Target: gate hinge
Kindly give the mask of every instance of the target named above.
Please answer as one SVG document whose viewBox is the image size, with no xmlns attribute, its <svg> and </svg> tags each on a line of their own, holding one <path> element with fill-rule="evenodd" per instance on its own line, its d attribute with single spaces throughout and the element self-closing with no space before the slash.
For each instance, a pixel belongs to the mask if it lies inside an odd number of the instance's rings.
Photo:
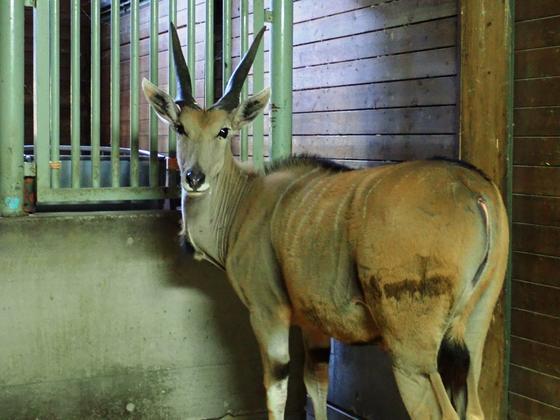
<svg viewBox="0 0 560 420">
<path fill-rule="evenodd" d="M 35 8 L 38 0 L 24 0 L 24 6 L 28 7 L 32 7 Z"/>
<path fill-rule="evenodd" d="M 264 18 L 265 22 L 271 23 L 273 19 L 273 11 L 269 9 L 265 9 L 264 14 Z"/>
</svg>

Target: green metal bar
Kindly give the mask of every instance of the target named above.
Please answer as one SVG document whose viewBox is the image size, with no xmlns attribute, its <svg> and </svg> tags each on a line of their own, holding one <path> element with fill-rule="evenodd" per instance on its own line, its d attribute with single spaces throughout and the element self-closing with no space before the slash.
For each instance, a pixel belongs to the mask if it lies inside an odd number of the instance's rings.
<svg viewBox="0 0 560 420">
<path fill-rule="evenodd" d="M 260 114 L 255 120 L 252 126 L 253 132 L 253 163 L 256 168 L 263 168 L 264 164 L 264 115 Z M 264 42 L 262 42 L 257 52 L 253 66 L 253 94 L 260 92 L 264 87 Z M 253 7 L 253 34 L 256 34 L 264 25 L 265 15 L 264 4 L 264 0 L 254 0 Z"/>
<path fill-rule="evenodd" d="M 50 0 L 50 23 L 51 27 L 50 46 L 50 71 L 51 79 L 50 83 L 51 87 L 50 91 L 51 115 L 50 121 L 51 135 L 50 140 L 50 158 L 51 162 L 55 163 L 60 161 L 60 19 L 59 0 Z M 53 169 L 50 176 L 52 188 L 59 188 L 60 182 L 60 170 Z"/>
<path fill-rule="evenodd" d="M 248 49 L 248 21 L 249 17 L 248 0 L 240 0 L 240 45 L 241 49 L 240 53 L 242 57 Z M 248 132 L 247 128 L 243 128 L 240 133 L 240 145 L 241 161 L 248 161 Z M 247 98 L 247 82 L 245 82 L 242 88 L 240 100 L 243 101 Z"/>
<path fill-rule="evenodd" d="M 71 146 L 72 188 L 80 188 L 80 132 L 81 128 L 80 123 L 80 86 L 81 82 L 80 61 L 80 0 L 72 0 L 71 7 Z"/>
<path fill-rule="evenodd" d="M 508 53 L 508 67 L 507 94 L 508 98 L 507 115 L 508 139 L 506 163 L 506 184 L 505 188 L 506 198 L 506 203 L 509 219 L 510 244 L 512 244 L 512 235 L 513 185 L 513 168 L 514 104 L 514 88 L 515 72 L 514 68 L 515 50 L 515 0 L 508 0 L 510 13 L 507 17 L 507 29 L 509 36 Z M 510 372 L 511 348 L 511 318 L 512 296 L 512 251 L 510 246 L 510 250 L 508 258 L 508 267 L 505 280 L 504 301 L 504 333 L 505 337 L 504 374 L 504 385 L 502 403 L 502 413 L 509 419 L 509 394 Z"/>
<path fill-rule="evenodd" d="M 214 1 L 206 1 L 206 13 L 205 26 L 206 30 L 205 43 L 205 99 L 206 107 L 208 108 L 212 106 L 214 102 Z"/>
<path fill-rule="evenodd" d="M 0 12 L 0 89 L 2 96 L 0 103 L 0 215 L 5 216 L 17 216 L 23 214 L 23 175 L 24 171 L 22 158 L 24 142 L 24 4 L 19 0 L 9 0 L 3 2 Z"/>
<path fill-rule="evenodd" d="M 33 78 L 34 82 L 34 135 L 35 157 L 37 168 L 37 187 L 40 188 L 46 187 L 50 188 L 51 171 L 49 163 L 49 155 L 51 146 L 50 139 L 50 124 L 51 118 L 50 109 L 50 60 L 49 47 L 50 15 L 49 4 L 44 1 L 37 3 L 34 18 L 34 74 Z M 41 200 L 40 194 L 37 200 Z M 51 172 L 57 172 L 56 169 Z"/>
<path fill-rule="evenodd" d="M 293 36 L 293 5 L 292 0 L 272 0 L 273 9 L 272 38 L 271 83 L 272 91 L 271 124 L 271 155 L 273 159 L 277 159 L 289 156 L 292 150 L 292 93 L 293 81 L 292 68 L 293 58 L 292 54 Z"/>
<path fill-rule="evenodd" d="M 159 23 L 159 1 L 150 1 L 150 80 L 157 85 L 158 81 L 158 41 L 159 33 L 158 29 Z M 150 186 L 154 187 L 158 185 L 159 179 L 158 146 L 158 119 L 156 114 L 152 107 L 149 107 L 150 118 L 149 122 L 150 130 L 150 162 L 149 171 Z"/>
<path fill-rule="evenodd" d="M 193 97 L 196 98 L 195 90 L 196 86 L 196 58 L 195 51 L 196 39 L 196 4 L 195 0 L 188 0 L 188 6 L 187 41 L 187 63 L 191 76 L 192 89 Z"/>
<path fill-rule="evenodd" d="M 171 38 L 171 23 L 176 23 L 177 19 L 177 4 L 176 0 L 169 0 L 169 16 L 168 39 L 168 86 L 169 94 L 174 98 L 176 94 L 176 78 L 171 46 L 172 45 Z M 170 127 L 168 131 L 168 150 L 169 158 L 173 159 L 176 158 L 176 135 L 174 130 Z M 178 178 L 176 172 L 168 172 L 168 184 L 171 188 L 178 184 Z"/>
<path fill-rule="evenodd" d="M 39 190 L 38 193 L 43 197 L 42 202 L 55 203 L 80 203 L 109 201 L 142 200 L 174 198 L 178 198 L 178 190 L 164 187 L 123 187 L 101 188 L 91 188 L 87 187 L 77 189 L 69 188 L 49 189 Z"/>
<path fill-rule="evenodd" d="M 112 0 L 111 7 L 111 103 L 111 161 L 112 187 L 119 187 L 120 171 L 120 0 Z"/>
<path fill-rule="evenodd" d="M 91 150 L 92 172 L 92 187 L 100 187 L 100 128 L 101 124 L 100 115 L 100 80 L 101 76 L 100 71 L 101 45 L 100 30 L 100 0 L 92 0 L 91 7 L 91 101 Z M 55 52 L 53 55 L 57 55 Z"/>
<path fill-rule="evenodd" d="M 226 86 L 232 71 L 231 66 L 232 68 L 232 0 L 223 0 L 223 23 L 222 40 L 223 44 L 222 71 L 223 75 L 222 82 L 222 91 Z"/>
<path fill-rule="evenodd" d="M 131 0 L 130 23 L 130 150 L 130 185 L 136 188 L 139 184 L 139 88 L 139 7 L 138 0 Z"/>
</svg>

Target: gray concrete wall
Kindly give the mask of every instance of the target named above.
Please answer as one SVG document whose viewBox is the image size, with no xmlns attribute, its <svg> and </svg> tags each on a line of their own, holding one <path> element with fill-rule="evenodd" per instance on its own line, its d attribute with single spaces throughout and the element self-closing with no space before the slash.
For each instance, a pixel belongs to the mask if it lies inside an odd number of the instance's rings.
<svg viewBox="0 0 560 420">
<path fill-rule="evenodd" d="M 0 219 L 0 419 L 55 418 L 92 418 L 201 419 L 220 418 L 226 414 L 245 414 L 251 418 L 264 418 L 264 393 L 262 387 L 260 359 L 245 309 L 231 289 L 224 274 L 205 263 L 195 262 L 178 247 L 178 215 L 173 212 L 136 213 L 61 215 L 38 215 L 15 219 Z M 296 412 L 304 397 L 300 382 L 291 388 L 291 412 Z"/>
</svg>

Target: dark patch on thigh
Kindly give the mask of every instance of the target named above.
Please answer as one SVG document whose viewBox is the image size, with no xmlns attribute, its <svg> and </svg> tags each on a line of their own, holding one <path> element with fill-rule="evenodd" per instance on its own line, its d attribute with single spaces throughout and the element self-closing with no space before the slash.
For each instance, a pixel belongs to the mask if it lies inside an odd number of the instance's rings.
<svg viewBox="0 0 560 420">
<path fill-rule="evenodd" d="M 384 285 L 384 290 L 386 297 L 391 298 L 399 299 L 406 294 L 412 297 L 416 295 L 419 297 L 435 297 L 449 292 L 451 288 L 451 283 L 449 278 L 441 276 L 433 276 L 420 281 L 407 279 L 402 281 Z"/>
<path fill-rule="evenodd" d="M 367 291 L 367 298 L 369 298 L 375 301 L 379 301 L 381 299 L 382 295 L 381 289 L 379 285 L 379 280 L 378 278 L 374 276 L 370 276 L 367 286 L 366 293 Z"/>
<path fill-rule="evenodd" d="M 271 375 L 274 381 L 280 381 L 285 379 L 289 376 L 290 364 L 289 362 L 283 364 L 281 363 L 274 363 L 271 369 Z"/>
<path fill-rule="evenodd" d="M 317 348 L 309 349 L 308 351 L 308 355 L 309 359 L 313 364 L 320 363 L 327 363 L 328 365 L 330 358 L 330 347 L 325 347 L 327 348 Z"/>
</svg>

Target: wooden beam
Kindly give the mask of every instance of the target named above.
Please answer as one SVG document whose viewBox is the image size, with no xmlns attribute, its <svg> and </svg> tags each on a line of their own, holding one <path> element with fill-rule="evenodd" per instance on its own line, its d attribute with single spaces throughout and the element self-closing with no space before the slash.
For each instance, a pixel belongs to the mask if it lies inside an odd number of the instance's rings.
<svg viewBox="0 0 560 420">
<path fill-rule="evenodd" d="M 492 178 L 500 188 L 511 212 L 511 192 L 510 183 L 512 120 L 512 88 L 513 84 L 512 69 L 512 54 L 513 6 L 510 0 L 460 0 L 460 7 L 460 134 L 460 158 L 480 168 Z M 479 387 L 482 407 L 487 419 L 501 419 L 506 417 L 507 397 L 507 369 L 509 337 L 509 282 L 507 279 L 505 289 L 496 307 L 492 324 L 486 340 L 481 381 Z"/>
</svg>

